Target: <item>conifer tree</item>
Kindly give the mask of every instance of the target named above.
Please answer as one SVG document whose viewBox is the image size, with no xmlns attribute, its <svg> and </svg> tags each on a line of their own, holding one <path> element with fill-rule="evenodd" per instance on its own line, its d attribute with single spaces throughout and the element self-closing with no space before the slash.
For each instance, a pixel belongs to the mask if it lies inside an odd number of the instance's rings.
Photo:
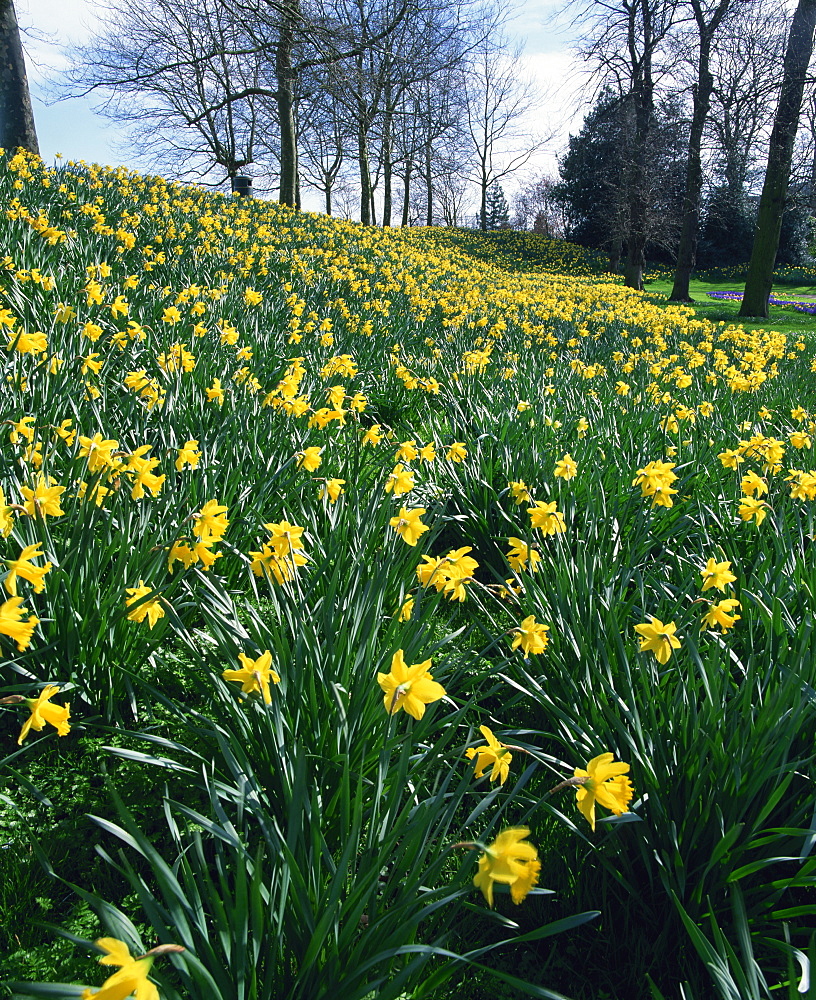
<svg viewBox="0 0 816 1000">
<path fill-rule="evenodd" d="M 486 197 L 484 220 L 480 219 L 482 231 L 489 231 L 509 228 L 509 208 L 501 185 L 497 180 L 488 189 Z"/>
</svg>

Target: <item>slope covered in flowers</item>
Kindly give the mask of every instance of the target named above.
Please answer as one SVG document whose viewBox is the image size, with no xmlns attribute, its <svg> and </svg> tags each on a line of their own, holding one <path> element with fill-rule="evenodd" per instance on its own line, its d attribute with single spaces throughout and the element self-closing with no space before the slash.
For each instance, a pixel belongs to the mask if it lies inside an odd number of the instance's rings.
<svg viewBox="0 0 816 1000">
<path fill-rule="evenodd" d="M 0 608 L 3 681 L 9 693 L 32 697 L 47 682 L 70 690 L 72 721 L 133 718 L 144 668 L 158 688 L 177 643 L 194 652 L 218 697 L 235 700 L 237 680 L 254 708 L 289 703 L 291 733 L 306 725 L 315 759 L 342 758 L 363 783 L 375 780 L 377 753 L 359 742 L 402 709 L 425 727 L 445 692 L 456 708 L 445 754 L 462 775 L 478 723 L 490 722 L 471 783 L 494 761 L 507 799 L 492 818 L 547 826 L 555 813 L 501 765 L 508 733 L 542 770 L 574 778 L 578 807 L 595 828 L 594 803 L 628 813 L 632 786 L 618 776 L 617 794 L 587 794 L 608 750 L 630 763 L 642 830 L 610 848 L 624 869 L 637 841 L 656 865 L 651 887 L 698 919 L 707 898 L 724 908 L 762 829 L 803 824 L 814 729 L 807 636 L 813 621 L 814 347 L 778 334 L 698 321 L 689 307 L 659 307 L 597 273 L 577 248 L 536 239 L 520 257 L 515 244 L 488 262 L 468 248 L 472 237 L 432 230 L 383 231 L 175 185 L 159 178 L 72 164 L 53 169 L 21 154 L 0 159 L 0 209 L 6 241 L 0 265 L 0 427 L 0 554 L 9 569 Z M 482 817 L 452 814 L 422 849 L 430 853 L 452 836 L 476 844 Z M 710 831 L 700 774 L 730 800 L 718 833 Z M 338 806 L 332 833 L 342 854 L 349 816 Z M 492 905 L 494 880 L 485 861 L 475 881 Z M 754 915 L 765 934 L 780 932 L 764 901 Z M 704 888 L 688 889 L 675 858 Z M 537 881 L 527 868 L 514 902 Z M 371 816 L 356 829 L 363 839 L 375 826 Z M 328 814 L 334 801 L 324 788 L 319 803 Z M 785 699 L 797 704 L 780 729 Z M 250 623 L 235 607 L 249 597 Z M 424 763 L 438 768 L 439 748 Z"/>
</svg>

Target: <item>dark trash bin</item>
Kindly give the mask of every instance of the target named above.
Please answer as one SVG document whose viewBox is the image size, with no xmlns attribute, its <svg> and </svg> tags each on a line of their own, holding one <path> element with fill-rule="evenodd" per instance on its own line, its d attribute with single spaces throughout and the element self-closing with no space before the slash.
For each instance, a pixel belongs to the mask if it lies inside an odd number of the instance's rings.
<svg viewBox="0 0 816 1000">
<path fill-rule="evenodd" d="M 250 177 L 243 175 L 237 175 L 232 178 L 232 192 L 245 197 L 248 197 L 252 195 L 252 180 Z"/>
</svg>

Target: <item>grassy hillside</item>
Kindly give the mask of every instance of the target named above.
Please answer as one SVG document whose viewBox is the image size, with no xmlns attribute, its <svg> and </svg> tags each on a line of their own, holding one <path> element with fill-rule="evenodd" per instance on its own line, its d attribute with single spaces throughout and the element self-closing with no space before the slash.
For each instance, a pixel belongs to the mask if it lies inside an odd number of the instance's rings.
<svg viewBox="0 0 816 1000">
<path fill-rule="evenodd" d="M 814 557 L 816 354 L 812 338 L 708 320 L 624 288 L 579 248 L 526 235 L 489 238 L 437 230 L 382 231 L 80 163 L 51 168 L 22 155 L 0 158 L 0 201 L 7 252 L 0 260 L 0 427 L 0 555 L 6 568 L 0 611 L 2 773 L 0 971 L 15 996 L 76 996 L 111 973 L 89 941 L 115 937 L 136 957 L 161 944 L 184 948 L 134 963 L 113 949 L 136 986 L 150 972 L 167 1000 L 291 998 L 618 997 L 761 997 L 766 986 L 792 998 L 813 943 Z"/>
</svg>

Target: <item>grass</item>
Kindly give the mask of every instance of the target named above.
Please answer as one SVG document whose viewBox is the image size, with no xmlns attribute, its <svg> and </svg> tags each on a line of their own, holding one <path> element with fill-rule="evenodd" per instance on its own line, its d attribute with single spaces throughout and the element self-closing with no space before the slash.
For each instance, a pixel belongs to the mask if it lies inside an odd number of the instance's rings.
<svg viewBox="0 0 816 1000">
<path fill-rule="evenodd" d="M 789 306 L 769 305 L 769 320 L 755 320 L 738 317 L 740 301 L 715 300 L 708 297 L 708 292 L 729 291 L 741 291 L 743 286 L 737 281 L 708 281 L 692 278 L 690 289 L 695 317 L 714 323 L 738 323 L 748 330 L 770 329 L 795 337 L 807 337 L 812 335 L 816 322 L 813 315 L 800 312 Z M 670 296 L 672 288 L 672 280 L 662 278 L 651 279 L 647 277 L 644 290 L 648 299 L 658 304 Z M 780 284 L 775 286 L 773 294 L 786 298 L 802 297 L 816 302 L 816 285 L 796 285 Z"/>
</svg>

